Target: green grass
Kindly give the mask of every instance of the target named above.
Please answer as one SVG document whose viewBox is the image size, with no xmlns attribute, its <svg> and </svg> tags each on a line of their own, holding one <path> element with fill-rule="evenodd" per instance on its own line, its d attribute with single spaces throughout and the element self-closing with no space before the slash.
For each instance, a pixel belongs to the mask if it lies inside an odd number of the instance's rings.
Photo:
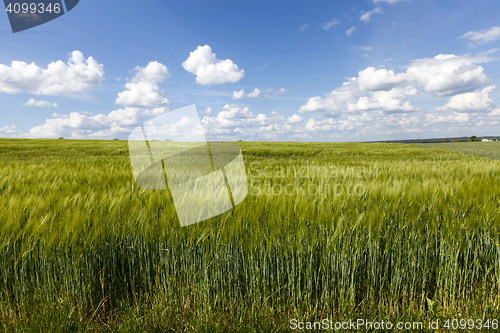
<svg viewBox="0 0 500 333">
<path fill-rule="evenodd" d="M 257 332 L 288 331 L 289 319 L 314 320 L 328 318 L 335 321 L 361 318 L 386 321 L 425 320 L 440 318 L 499 318 L 500 254 L 499 232 L 500 162 L 447 150 L 423 149 L 411 145 L 375 143 L 241 143 L 252 195 L 230 212 L 185 228 L 180 227 L 169 191 L 138 189 L 133 180 L 126 141 L 14 140 L 0 139 L 0 327 L 5 331 L 156 331 Z M 309 166 L 328 167 L 330 174 L 297 174 L 285 171 Z M 294 189 L 289 196 L 281 190 L 288 185 Z"/>
<path fill-rule="evenodd" d="M 486 142 L 477 141 L 473 142 L 461 142 L 439 143 L 434 143 L 414 144 L 417 146 L 422 148 L 439 149 L 445 149 L 457 151 L 466 154 L 479 156 L 488 158 L 498 160 L 500 159 L 500 142 L 498 141 Z"/>
</svg>

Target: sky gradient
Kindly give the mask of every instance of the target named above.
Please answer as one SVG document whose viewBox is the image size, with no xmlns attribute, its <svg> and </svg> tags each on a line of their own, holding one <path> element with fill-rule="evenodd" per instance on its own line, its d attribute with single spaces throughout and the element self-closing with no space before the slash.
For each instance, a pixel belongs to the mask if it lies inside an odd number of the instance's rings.
<svg viewBox="0 0 500 333">
<path fill-rule="evenodd" d="M 157 115 L 192 104 L 197 105 L 208 140 L 324 141 L 361 141 L 466 136 L 500 135 L 500 49 L 500 3 L 496 0 L 471 1 L 389 0 L 339 1 L 184 1 L 170 2 L 158 0 L 136 1 L 113 1 L 82 0 L 72 11 L 50 22 L 13 35 L 6 13 L 0 15 L 0 137 L 53 138 L 126 139 L 135 127 Z"/>
</svg>

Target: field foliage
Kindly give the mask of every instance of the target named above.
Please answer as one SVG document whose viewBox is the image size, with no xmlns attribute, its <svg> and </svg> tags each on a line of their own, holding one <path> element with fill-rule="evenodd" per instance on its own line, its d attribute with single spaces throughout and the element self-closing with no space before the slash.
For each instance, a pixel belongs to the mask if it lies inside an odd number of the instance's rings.
<svg viewBox="0 0 500 333">
<path fill-rule="evenodd" d="M 498 318 L 500 275 L 499 205 L 500 201 L 500 162 L 447 150 L 423 149 L 412 145 L 376 143 L 240 143 L 245 161 L 250 194 L 234 211 L 182 229 L 179 224 L 169 191 L 139 189 L 133 179 L 126 141 L 20 140 L 0 139 L 0 326 L 4 329 L 67 331 L 81 328 L 113 331 L 169 329 L 175 331 L 286 331 L 289 319 L 296 318 L 306 320 L 328 318 L 335 320 L 360 318 L 403 320 L 443 317 Z"/>
<path fill-rule="evenodd" d="M 457 151 L 466 154 L 479 156 L 497 160 L 500 160 L 500 142 L 496 141 L 488 142 L 475 141 L 473 142 L 460 142 L 438 143 L 429 143 L 415 144 L 416 146 L 424 148 L 433 149 L 445 149 Z"/>
</svg>

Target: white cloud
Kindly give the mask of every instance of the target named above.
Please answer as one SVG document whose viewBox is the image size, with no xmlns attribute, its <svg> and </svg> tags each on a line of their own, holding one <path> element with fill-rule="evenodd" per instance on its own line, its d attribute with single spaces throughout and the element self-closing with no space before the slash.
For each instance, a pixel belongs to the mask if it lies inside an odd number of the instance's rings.
<svg viewBox="0 0 500 333">
<path fill-rule="evenodd" d="M 299 125 L 304 119 L 299 115 L 295 114 L 289 117 L 286 117 L 274 111 L 268 116 L 262 113 L 256 115 L 250 110 L 248 105 L 229 104 L 224 106 L 217 116 L 211 117 L 203 117 L 202 124 L 206 132 L 208 137 L 214 137 L 218 139 L 229 139 L 248 138 L 257 139 L 261 138 L 266 139 L 274 139 L 285 136 L 295 137 L 304 133 L 304 129 Z"/>
<path fill-rule="evenodd" d="M 289 92 L 289 91 L 282 87 L 283 88 L 281 88 L 277 91 L 273 93 L 275 95 L 284 94 L 288 92 Z"/>
<path fill-rule="evenodd" d="M 477 133 L 497 130 L 496 126 L 500 123 L 500 110 L 489 95 L 497 88 L 491 85 L 483 88 L 489 81 L 479 63 L 497 60 L 491 57 L 495 50 L 490 51 L 473 56 L 439 55 L 433 58 L 415 59 L 401 72 L 370 67 L 358 72 L 358 76 L 349 78 L 339 87 L 324 96 L 311 97 L 300 109 L 299 113 L 322 112 L 329 118 L 322 120 L 309 119 L 304 128 L 309 138 L 328 135 L 331 139 L 362 136 L 372 140 L 376 137 L 383 139 L 388 137 L 401 138 L 404 132 L 406 137 L 413 137 L 412 133 L 429 136 L 454 136 L 463 131 L 468 131 Z M 417 94 L 420 89 L 422 95 L 441 97 L 450 96 L 448 103 L 432 112 L 426 112 L 411 105 L 408 99 Z"/>
<path fill-rule="evenodd" d="M 210 107 L 208 107 L 203 111 L 198 112 L 203 115 L 208 115 L 212 114 L 212 108 Z"/>
<path fill-rule="evenodd" d="M 412 62 L 406 72 L 407 80 L 414 82 L 430 93 L 437 96 L 449 96 L 460 93 L 472 91 L 490 82 L 485 74 L 483 67 L 474 64 L 474 62 L 481 62 L 482 60 L 478 58 L 472 58 L 468 56 L 461 56 L 441 54 L 433 58 L 418 59 Z"/>
<path fill-rule="evenodd" d="M 249 98 L 257 98 L 261 97 L 261 91 L 257 88 L 255 88 L 253 92 L 250 93 L 246 96 Z"/>
<path fill-rule="evenodd" d="M 410 133 L 419 132 L 422 121 L 415 116 L 409 116 L 405 114 L 386 114 L 382 112 L 371 114 L 365 112 L 358 115 L 351 115 L 344 119 L 338 119 L 329 118 L 318 122 L 314 118 L 310 118 L 305 127 L 306 132 L 308 132 L 312 135 L 316 135 L 322 132 L 329 132 L 333 134 L 349 132 L 355 135 L 368 135 L 381 134 L 385 135 L 393 133 Z"/>
<path fill-rule="evenodd" d="M 360 15 L 360 20 L 366 22 L 370 21 L 373 14 L 381 14 L 384 12 L 382 8 L 378 7 L 376 7 L 370 11 L 362 13 L 361 17 Z"/>
<path fill-rule="evenodd" d="M 95 115 L 91 115 L 81 112 L 74 112 L 69 115 L 64 115 L 54 114 L 52 119 L 47 119 L 43 125 L 37 126 L 31 129 L 29 133 L 31 137 L 50 138 L 60 137 L 71 138 L 113 138 L 118 135 L 128 133 L 135 127 L 139 125 L 143 116 L 159 116 L 169 110 L 165 107 L 151 109 L 133 108 L 127 108 L 115 110 L 106 115 L 102 114 Z"/>
<path fill-rule="evenodd" d="M 117 104 L 128 107 L 160 107 L 164 105 L 168 104 L 168 100 L 160 93 L 158 85 L 154 83 L 146 82 L 139 82 L 137 83 L 127 83 L 125 86 L 128 90 L 118 93 L 118 97 L 114 103 Z"/>
<path fill-rule="evenodd" d="M 104 74 L 103 66 L 91 57 L 85 58 L 80 51 L 73 51 L 70 56 L 67 63 L 60 60 L 50 63 L 46 69 L 41 68 L 34 63 L 28 64 L 21 61 L 13 61 L 9 67 L 0 63 L 0 92 L 12 94 L 26 92 L 38 95 L 63 95 L 81 92 L 96 87 L 100 84 Z"/>
<path fill-rule="evenodd" d="M 148 128 L 147 135 L 149 140 L 158 140 L 163 141 L 168 134 L 168 139 L 179 142 L 180 141 L 192 141 L 194 136 L 198 142 L 198 140 L 204 140 L 203 135 L 203 130 L 197 117 L 184 116 L 176 121 L 163 122 L 159 121 Z"/>
<path fill-rule="evenodd" d="M 319 111 L 323 112 L 330 116 L 339 116 L 343 113 L 357 113 L 365 110 L 380 111 L 386 113 L 415 111 L 416 109 L 403 100 L 413 96 L 417 93 L 416 87 L 420 87 L 428 93 L 435 96 L 449 96 L 474 91 L 489 82 L 482 67 L 473 63 L 492 60 L 482 54 L 475 57 L 448 55 L 439 55 L 433 58 L 416 59 L 407 67 L 406 72 L 396 74 L 393 70 L 379 69 L 369 67 L 362 71 L 358 72 L 358 77 L 350 78 L 340 87 L 323 97 L 318 96 L 310 98 L 300 109 L 299 113 L 307 113 Z"/>
<path fill-rule="evenodd" d="M 16 131 L 16 126 L 12 125 L 10 125 L 8 126 L 0 127 L 0 137 L 10 137 L 15 138 L 13 137 L 18 137 L 22 136 L 21 132 L 17 130 Z"/>
<path fill-rule="evenodd" d="M 168 68 L 163 64 L 156 62 L 150 62 L 145 68 L 137 66 L 134 70 L 137 72 L 131 81 L 124 86 L 128 89 L 119 93 L 115 103 L 127 107 L 135 108 L 150 107 L 156 108 L 166 106 L 169 102 L 163 95 L 159 88 L 158 83 L 170 77 Z"/>
<path fill-rule="evenodd" d="M 297 30 L 299 31 L 303 31 L 310 25 L 306 23 L 307 24 L 305 24 L 298 26 Z"/>
<path fill-rule="evenodd" d="M 66 137 L 70 136 L 74 138 L 79 138 L 86 134 L 91 134 L 98 130 L 105 129 L 107 125 L 105 121 L 106 117 L 102 114 L 95 116 L 88 116 L 81 113 L 75 112 L 68 115 L 54 115 L 56 118 L 46 120 L 45 124 L 35 127 L 30 130 L 30 135 L 37 137 Z"/>
<path fill-rule="evenodd" d="M 239 90 L 241 91 L 234 91 L 233 93 L 233 97 L 231 98 L 236 99 L 242 99 L 244 96 L 244 89 Z"/>
<path fill-rule="evenodd" d="M 357 136 L 361 140 L 387 139 L 392 135 L 396 138 L 401 138 L 403 134 L 422 133 L 421 135 L 434 135 L 438 132 L 442 135 L 455 135 L 453 130 L 468 130 L 478 133 L 477 129 L 484 130 L 488 125 L 495 124 L 500 120 L 500 109 L 495 109 L 488 113 L 474 113 L 454 112 L 448 116 L 436 112 L 428 114 L 402 112 L 390 113 L 379 110 L 361 111 L 355 114 L 348 114 L 344 117 L 317 120 L 313 118 L 305 119 L 300 115 L 285 116 L 274 111 L 269 114 L 254 114 L 247 105 L 230 104 L 223 107 L 215 116 L 204 116 L 201 122 L 208 140 L 236 140 L 240 139 L 259 140 L 291 140 L 304 139 L 319 140 L 340 138 L 354 141 Z M 108 116 L 73 113 L 69 115 L 53 115 L 53 119 L 47 120 L 45 124 L 31 130 L 30 137 L 101 138 L 111 138 L 125 135 L 136 126 L 142 113 L 152 116 L 163 113 L 166 109 L 158 110 L 127 109 L 117 110 Z M 15 137 L 23 136 L 12 126 L 0 128 L 0 136 Z M 175 138 L 176 128 L 181 132 L 192 124 L 183 120 L 168 129 Z M 380 103 L 380 99 L 373 100 Z"/>
<path fill-rule="evenodd" d="M 340 87 L 334 90 L 323 98 L 319 96 L 309 98 L 306 104 L 299 109 L 299 113 L 308 113 L 320 111 L 324 112 L 331 116 L 340 116 L 342 112 L 346 111 L 348 103 L 355 103 L 355 101 L 366 93 L 360 90 L 356 78 L 351 78 Z"/>
<path fill-rule="evenodd" d="M 333 20 L 327 23 L 322 26 L 323 29 L 328 30 L 333 26 L 339 25 L 340 24 L 340 20 L 336 19 L 333 19 Z"/>
<path fill-rule="evenodd" d="M 445 111 L 452 110 L 460 112 L 473 112 L 490 111 L 496 107 L 495 102 L 488 96 L 497 87 L 493 85 L 480 90 L 475 91 L 456 95 L 451 97 L 448 103 L 442 107 L 437 108 L 438 111 Z"/>
<path fill-rule="evenodd" d="M 134 127 L 140 124 L 142 117 L 147 116 L 151 117 L 156 116 L 163 114 L 170 109 L 167 107 L 162 107 L 150 109 L 138 108 L 131 108 L 125 107 L 127 108 L 115 110 L 110 113 L 106 116 L 106 121 L 110 126 L 111 128 L 124 127 L 128 126 L 130 127 Z M 95 117 L 99 117 L 99 115 Z"/>
<path fill-rule="evenodd" d="M 470 119 L 469 114 L 465 113 L 453 112 L 453 114 L 448 116 L 444 116 L 438 115 L 431 113 L 425 115 L 427 122 L 431 124 L 440 123 L 465 123 L 470 121 Z"/>
<path fill-rule="evenodd" d="M 435 137 L 440 136 L 458 136 L 460 132 L 484 133 L 488 133 L 492 130 L 497 130 L 496 124 L 500 118 L 500 109 L 496 109 L 491 112 L 474 114 L 474 113 L 453 112 L 448 115 L 443 115 L 435 112 L 431 113 L 386 113 L 378 111 L 374 112 L 364 112 L 360 114 L 349 115 L 341 118 L 330 118 L 318 121 L 313 118 L 306 123 L 305 129 L 311 138 L 322 137 L 327 134 L 332 138 L 349 138 L 362 137 L 369 140 L 379 139 L 386 140 L 392 137 L 392 139 L 413 138 L 417 136 L 413 133 L 419 133 L 419 137 L 431 136 Z"/>
<path fill-rule="evenodd" d="M 417 110 L 407 101 L 402 103 L 402 100 L 417 94 L 417 90 L 413 86 L 408 86 L 403 88 L 395 87 L 388 91 L 370 91 L 368 96 L 362 97 L 354 103 L 347 103 L 347 111 L 352 112 L 374 110 L 382 110 L 387 113 L 392 112 L 409 112 Z"/>
<path fill-rule="evenodd" d="M 168 68 L 162 64 L 155 61 L 150 63 L 145 67 L 136 67 L 134 77 L 124 86 L 128 89 L 119 93 L 115 103 L 125 107 L 111 111 L 108 115 L 102 114 L 93 115 L 86 112 L 73 112 L 68 115 L 53 114 L 51 118 L 46 120 L 44 124 L 32 128 L 29 132 L 30 137 L 50 138 L 55 137 L 76 138 L 113 138 L 119 135 L 128 133 L 141 123 L 143 117 L 161 115 L 169 110 L 169 101 L 161 95 L 164 93 L 159 90 L 158 83 L 170 77 Z"/>
<path fill-rule="evenodd" d="M 272 89 L 268 89 L 264 91 L 259 90 L 261 89 L 256 88 L 246 96 L 248 98 L 254 98 L 269 97 L 268 93 L 272 92 Z M 239 90 L 241 91 L 235 91 L 234 90 L 232 99 L 240 99 L 245 98 L 244 89 Z M 274 94 L 278 94 L 276 91 Z"/>
<path fill-rule="evenodd" d="M 295 114 L 291 115 L 293 116 L 287 118 L 288 122 L 291 123 L 299 123 L 303 122 L 304 118 L 302 116 Z"/>
<path fill-rule="evenodd" d="M 350 29 L 346 30 L 346 34 L 347 36 L 351 36 L 353 32 L 356 28 L 355 26 L 352 26 Z"/>
<path fill-rule="evenodd" d="M 475 48 L 475 46 L 483 44 L 500 39 L 500 26 L 495 26 L 488 29 L 486 29 L 478 31 L 470 31 L 466 33 L 460 37 L 458 38 L 464 38 L 469 40 L 473 42 L 469 45 Z"/>
<path fill-rule="evenodd" d="M 32 98 L 27 101 L 27 102 L 22 104 L 22 105 L 27 106 L 46 107 L 52 108 L 50 107 L 56 108 L 58 107 L 57 103 L 51 103 L 47 101 L 43 101 L 43 100 L 38 101 L 33 98 Z"/>
<path fill-rule="evenodd" d="M 488 117 L 489 116 L 493 118 L 496 118 L 500 116 L 500 108 L 497 108 L 488 113 Z M 497 123 L 495 120 L 495 124 Z"/>
<path fill-rule="evenodd" d="M 196 75 L 196 82 L 200 84 L 207 85 L 234 82 L 238 81 L 244 77 L 244 70 L 239 70 L 239 68 L 231 59 L 221 60 L 217 59 L 210 46 L 207 45 L 203 46 L 198 46 L 196 50 L 190 53 L 189 57 L 182 64 L 184 69 L 189 72 Z"/>
<path fill-rule="evenodd" d="M 369 91 L 386 90 L 391 89 L 398 86 L 405 85 L 409 84 L 404 73 L 400 73 L 396 75 L 393 70 L 380 69 L 376 69 L 372 67 L 365 68 L 365 70 L 358 72 L 358 79 L 357 79 L 360 89 Z"/>
<path fill-rule="evenodd" d="M 132 80 L 133 83 L 142 82 L 148 82 L 157 83 L 162 81 L 170 77 L 171 77 L 168 68 L 164 65 L 156 61 L 151 62 L 145 67 L 136 66 L 135 71 L 137 72 Z"/>
<path fill-rule="evenodd" d="M 360 84 L 359 78 L 350 78 L 347 82 L 322 98 L 318 96 L 310 98 L 307 103 L 299 109 L 299 113 L 308 113 L 320 111 L 324 112 L 329 116 L 337 117 L 344 113 L 356 113 L 364 111 L 381 111 L 386 113 L 401 112 L 409 112 L 417 110 L 407 101 L 403 103 L 403 99 L 416 95 L 417 91 L 413 86 L 409 85 L 402 87 L 390 87 L 386 86 L 386 90 L 374 89 L 382 86 L 376 82 L 370 82 L 374 85 L 366 87 Z M 365 72 L 361 70 L 360 74 Z"/>
</svg>

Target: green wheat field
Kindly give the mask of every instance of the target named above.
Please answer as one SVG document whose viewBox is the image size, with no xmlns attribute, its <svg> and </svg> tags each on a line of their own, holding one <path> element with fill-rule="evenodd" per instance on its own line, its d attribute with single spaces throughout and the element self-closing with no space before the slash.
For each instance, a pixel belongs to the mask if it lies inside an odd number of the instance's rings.
<svg viewBox="0 0 500 333">
<path fill-rule="evenodd" d="M 455 319 L 500 319 L 500 142 L 415 145 L 388 143 L 307 143 L 239 142 L 244 157 L 249 187 L 249 196 L 234 209 L 224 214 L 184 228 L 180 226 L 169 190 L 140 190 L 133 181 L 127 141 L 39 140 L 0 139 L 0 330 L 11 332 L 290 332 L 290 320 L 313 321 L 325 318 L 335 321 L 363 318 L 382 321 L 421 321 Z"/>
</svg>

